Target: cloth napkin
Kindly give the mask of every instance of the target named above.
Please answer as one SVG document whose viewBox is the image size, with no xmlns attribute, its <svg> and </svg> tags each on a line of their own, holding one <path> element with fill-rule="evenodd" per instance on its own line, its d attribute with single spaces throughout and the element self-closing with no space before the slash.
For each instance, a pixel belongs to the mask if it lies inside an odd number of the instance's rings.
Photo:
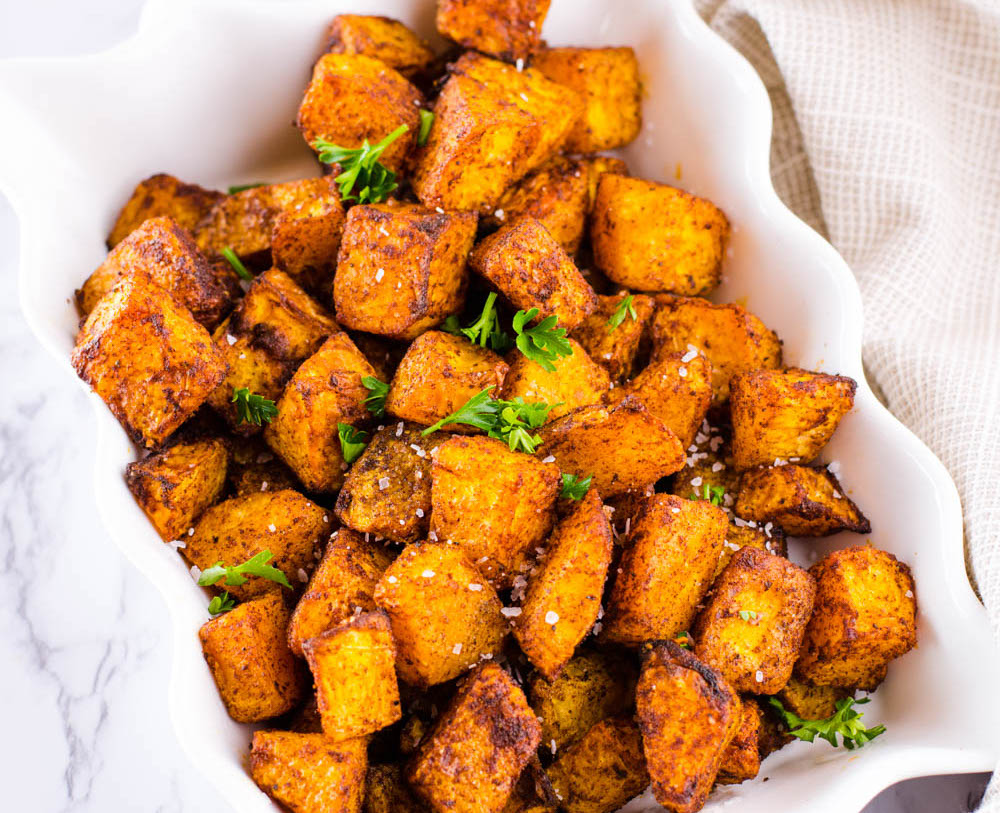
<svg viewBox="0 0 1000 813">
<path fill-rule="evenodd" d="M 951 471 L 963 501 L 968 572 L 988 611 L 996 640 L 1000 641 L 1000 0 L 695 0 L 702 17 L 752 62 L 768 89 L 774 110 L 772 175 L 778 193 L 796 213 L 831 241 L 853 269 L 861 288 L 865 308 L 864 361 L 867 374 L 894 414 L 923 439 Z M 979 811 L 1000 813 L 1000 774 L 996 774 Z"/>
</svg>

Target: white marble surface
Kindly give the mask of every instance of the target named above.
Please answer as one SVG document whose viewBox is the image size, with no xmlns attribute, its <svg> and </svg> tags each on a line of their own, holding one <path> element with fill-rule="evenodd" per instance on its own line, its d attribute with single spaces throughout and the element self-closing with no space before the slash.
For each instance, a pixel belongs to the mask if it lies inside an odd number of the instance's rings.
<svg viewBox="0 0 1000 813">
<path fill-rule="evenodd" d="M 171 650 L 166 609 L 158 593 L 122 558 L 103 530 L 95 508 L 91 483 L 92 419 L 81 390 L 34 341 L 20 315 L 16 298 L 17 223 L 8 203 L 0 195 L 0 282 L 8 295 L 0 298 L 0 354 L 4 395 L 0 421 L 0 629 L 0 810 L 39 813 L 55 811 L 226 811 L 230 809 L 180 751 L 172 733 L 166 705 L 166 683 Z M 136 24 L 140 0 L 37 0 L 27 3 L 0 2 L 0 57 L 68 55 L 98 51 L 131 34 Z M 971 809 L 983 791 L 986 775 L 917 779 L 888 789 L 866 809 L 866 813 L 956 813 Z"/>
</svg>

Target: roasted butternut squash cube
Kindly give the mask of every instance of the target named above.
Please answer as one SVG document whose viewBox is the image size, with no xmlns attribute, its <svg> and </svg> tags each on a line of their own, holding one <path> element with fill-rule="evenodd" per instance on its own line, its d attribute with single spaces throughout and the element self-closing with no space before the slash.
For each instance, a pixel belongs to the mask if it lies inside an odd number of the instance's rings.
<svg viewBox="0 0 1000 813">
<path fill-rule="evenodd" d="M 318 195 L 303 201 L 298 199 L 298 189 L 284 185 L 277 187 L 276 199 L 282 207 L 274 219 L 271 235 L 271 253 L 274 266 L 287 273 L 302 287 L 319 297 L 328 298 L 332 290 L 335 270 L 346 218 L 337 187 L 327 179 L 326 184 L 316 184 L 320 189 Z"/>
<path fill-rule="evenodd" d="M 582 161 L 561 156 L 557 156 L 529 174 L 505 191 L 498 201 L 494 210 L 485 219 L 485 223 L 498 227 L 521 216 L 534 217 L 563 248 L 569 256 L 575 254 L 582 240 L 588 208 L 588 177 Z"/>
<path fill-rule="evenodd" d="M 375 145 L 403 124 L 409 129 L 387 146 L 378 159 L 388 169 L 397 172 L 404 167 L 419 133 L 419 108 L 423 103 L 422 94 L 402 75 L 380 59 L 368 55 L 353 53 L 328 53 L 318 58 L 298 112 L 297 125 L 308 145 L 318 152 L 315 143 L 319 138 L 344 148 L 360 148 L 365 141 Z"/>
<path fill-rule="evenodd" d="M 171 175 L 160 173 L 141 181 L 137 186 L 119 214 L 107 240 L 108 249 L 112 249 L 149 218 L 169 216 L 182 228 L 192 232 L 216 201 L 224 197 L 222 193 L 183 182 Z"/>
<path fill-rule="evenodd" d="M 729 563 L 715 581 L 712 592 L 692 631 L 696 642 L 694 650 L 699 659 L 718 670 L 735 690 L 769 696 L 780 690 L 791 676 L 806 626 L 813 611 L 816 585 L 809 573 L 784 558 L 750 547 L 745 547 L 733 554 Z"/>
<path fill-rule="evenodd" d="M 832 552 L 809 569 L 817 584 L 815 611 L 806 630 L 796 672 L 808 684 L 872 691 L 884 680 L 889 662 L 909 651 L 916 643 L 916 605 L 914 582 L 908 567 L 891 554 L 872 547 L 859 546 Z"/>
<path fill-rule="evenodd" d="M 707 294 L 720 284 L 721 264 L 729 232 L 729 224 L 723 212 L 710 202 L 670 186 L 610 173 L 600 177 L 591 226 L 591 236 L 596 266 L 614 282 L 641 291 L 661 291 L 690 296 Z"/>
<path fill-rule="evenodd" d="M 257 437 L 234 434 L 229 440 L 231 458 L 228 470 L 228 490 L 232 496 L 242 496 L 250 493 L 287 490 L 301 490 L 301 485 L 288 467 Z"/>
<path fill-rule="evenodd" d="M 660 302 L 651 323 L 654 357 L 689 353 L 694 350 L 706 356 L 712 366 L 713 404 L 718 405 L 729 399 L 731 378 L 738 373 L 761 369 L 775 369 L 781 366 L 781 344 L 777 337 L 754 315 L 735 303 L 715 305 L 703 299 L 684 297 L 678 297 Z"/>
<path fill-rule="evenodd" d="M 299 366 L 277 403 L 277 414 L 265 430 L 264 437 L 273 450 L 295 473 L 310 492 L 331 492 L 343 485 L 346 466 L 338 434 L 338 424 L 343 423 L 355 426 L 369 423 L 370 414 L 363 403 L 370 393 L 362 384 L 362 378 L 374 376 L 376 372 L 346 334 L 341 332 L 331 335 L 317 351 Z"/>
<path fill-rule="evenodd" d="M 637 688 L 637 709 L 647 767 L 651 778 L 654 799 L 672 813 L 695 813 L 702 808 L 715 780 L 727 748 L 741 721 L 741 700 L 720 673 L 671 641 L 650 645 L 646 652 Z"/>
<path fill-rule="evenodd" d="M 625 318 L 616 326 L 611 322 L 612 318 L 621 307 L 626 294 L 598 296 L 598 304 L 594 311 L 574 329 L 572 336 L 586 351 L 595 362 L 605 368 L 613 381 L 621 381 L 630 377 L 654 311 L 654 299 L 641 294 L 631 295 L 630 309 L 625 305 Z M 634 310 L 635 318 L 630 315 Z"/>
<path fill-rule="evenodd" d="M 527 402 L 542 401 L 552 405 L 546 420 L 551 421 L 568 413 L 577 408 L 601 403 L 608 394 L 611 380 L 604 368 L 594 362 L 580 344 L 570 338 L 571 355 L 559 358 L 551 363 L 556 369 L 550 372 L 518 351 L 512 351 L 507 358 L 510 366 L 504 381 L 502 397 L 507 401 L 519 397 Z"/>
<path fill-rule="evenodd" d="M 727 532 L 723 550 L 716 568 L 716 577 L 726 567 L 735 553 L 745 547 L 752 547 L 777 556 L 788 558 L 787 544 L 784 531 L 768 522 L 761 527 L 752 527 L 737 517 L 729 526 Z"/>
<path fill-rule="evenodd" d="M 281 731 L 256 731 L 253 736 L 252 748 L 249 761 L 252 778 L 266 794 L 294 813 L 360 813 L 364 796 L 367 764 L 367 745 L 364 739 L 334 742 L 319 733 L 301 733 Z"/>
<path fill-rule="evenodd" d="M 581 159 L 584 165 L 588 184 L 588 215 L 592 213 L 596 198 L 598 185 L 602 175 L 609 173 L 625 176 L 629 175 L 628 167 L 624 161 L 616 157 L 604 155 L 591 155 Z"/>
<path fill-rule="evenodd" d="M 557 677 L 550 681 L 537 673 L 531 680 L 529 689 L 532 706 L 542 724 L 542 742 L 546 745 L 556 744 L 557 752 L 582 738 L 593 725 L 603 719 L 628 712 L 633 707 L 636 674 L 630 660 L 607 651 L 582 651 L 569 660 Z"/>
<path fill-rule="evenodd" d="M 285 632 L 289 615 L 279 594 L 272 593 L 239 604 L 232 610 L 205 623 L 198 632 L 204 656 L 230 717 L 238 722 L 256 722 L 272 718 L 289 711 L 297 705 L 305 692 L 305 673 L 288 648 Z"/>
<path fill-rule="evenodd" d="M 508 61 L 526 60 L 539 48 L 542 27 L 552 0 L 463 0 L 438 0 L 437 9 L 436 27 L 441 34 L 468 49 L 474 49 Z"/>
<path fill-rule="evenodd" d="M 471 212 L 436 212 L 414 204 L 377 204 L 352 207 L 348 215 L 334 283 L 334 301 L 339 322 L 349 328 L 399 339 L 412 339 L 462 309 L 467 281 L 465 262 L 474 242 L 477 217 Z"/>
<path fill-rule="evenodd" d="M 523 693 L 506 671 L 496 664 L 486 663 L 475 670 L 465 680 L 446 711 L 442 714 L 424 740 L 407 768 L 407 778 L 414 791 L 438 811 L 447 810 L 456 813 L 501 813 L 518 779 L 540 742 L 540 726 Z"/>
<path fill-rule="evenodd" d="M 99 395 L 135 442 L 150 448 L 158 446 L 196 412 L 226 375 L 227 363 L 215 347 L 207 331 L 191 316 L 191 312 L 160 287 L 136 277 L 125 277 L 97 305 L 87 318 L 77 337 L 71 359 L 78 376 Z"/>
<path fill-rule="evenodd" d="M 519 309 L 526 310 L 537 307 L 539 320 L 554 315 L 558 317 L 559 325 L 568 329 L 574 328 L 596 308 L 597 296 L 565 251 L 539 221 L 529 216 L 522 216 L 508 223 L 479 243 L 469 257 L 469 265 L 494 286 Z"/>
<path fill-rule="evenodd" d="M 492 212 L 506 189 L 557 152 L 583 110 L 583 100 L 575 91 L 550 81 L 531 67 L 518 72 L 514 67 L 478 54 L 466 53 L 451 67 L 451 73 L 434 106 L 435 119 L 425 148 L 420 152 L 412 183 L 416 195 L 425 206 Z"/>
<path fill-rule="evenodd" d="M 333 19 L 327 30 L 328 44 L 327 49 L 329 53 L 360 54 L 378 59 L 409 79 L 425 70 L 435 58 L 435 54 L 426 43 L 400 21 L 388 17 L 371 15 L 339 14 Z"/>
<path fill-rule="evenodd" d="M 376 585 L 374 596 L 377 604 L 389 614 L 397 649 L 397 671 L 402 679 L 412 685 L 425 688 L 457 677 L 483 658 L 498 654 L 507 632 L 507 624 L 500 612 L 501 605 L 496 593 L 458 546 L 443 544 L 418 544 L 407 547 L 385 572 Z"/>
<path fill-rule="evenodd" d="M 631 395 L 642 403 L 676 435 L 683 448 L 687 449 L 693 442 L 701 427 L 712 401 L 711 364 L 702 356 L 689 357 L 677 355 L 663 357 L 645 367 L 637 376 L 622 386 L 611 391 L 610 396 L 612 404 Z"/>
<path fill-rule="evenodd" d="M 763 720 L 763 713 L 757 702 L 750 698 L 743 698 L 739 725 L 729 745 L 724 753 L 717 778 L 718 784 L 738 784 L 756 777 L 759 771 L 761 759 L 759 741 Z"/>
<path fill-rule="evenodd" d="M 205 510 L 220 497 L 226 482 L 229 453 L 223 440 L 215 437 L 177 443 L 162 451 L 130 464 L 126 467 L 126 483 L 134 497 L 164 541 L 177 540 L 189 529 Z"/>
<path fill-rule="evenodd" d="M 103 296 L 107 294 L 122 277 L 141 274 L 171 293 L 176 300 L 190 310 L 195 319 L 209 330 L 213 330 L 233 306 L 233 301 L 240 292 L 238 285 L 227 285 L 225 279 L 218 276 L 197 248 L 189 233 L 167 215 L 147 220 L 116 245 L 104 262 L 90 276 L 76 293 L 78 306 L 84 315 L 89 314 Z"/>
<path fill-rule="evenodd" d="M 294 654 L 302 656 L 304 642 L 347 621 L 358 611 L 370 611 L 376 609 L 374 598 L 375 585 L 392 560 L 390 552 L 381 545 L 367 540 L 364 536 L 342 527 L 328 541 L 322 558 L 292 614 L 288 628 L 289 647 Z"/>
<path fill-rule="evenodd" d="M 637 137 L 642 127 L 641 104 L 641 86 L 638 62 L 632 47 L 579 48 L 578 47 L 545 48 L 532 60 L 532 65 L 552 80 L 577 90 L 584 97 L 586 105 L 583 115 L 569 135 L 564 146 L 567 151 L 578 153 L 597 152 L 625 146 Z"/>
<path fill-rule="evenodd" d="M 257 492 L 229 499 L 208 509 L 197 523 L 184 551 L 188 560 L 202 571 L 221 562 L 228 566 L 240 565 L 266 549 L 274 556 L 268 564 L 283 571 L 289 583 L 306 582 L 308 572 L 315 567 L 315 554 L 330 534 L 331 524 L 326 510 L 294 491 Z M 266 592 L 279 592 L 282 588 L 276 582 L 251 575 L 242 585 L 217 585 L 239 600 L 245 600 Z"/>
<path fill-rule="evenodd" d="M 600 721 L 590 728 L 584 737 L 564 751 L 557 751 L 557 756 L 548 773 L 560 800 L 560 808 L 570 813 L 613 813 L 646 788 L 649 783 L 640 729 L 630 717 L 615 717 Z"/>
<path fill-rule="evenodd" d="M 441 441 L 434 435 L 424 437 L 418 428 L 401 423 L 388 426 L 375 434 L 362 454 L 349 470 L 338 496 L 335 512 L 344 525 L 362 533 L 368 533 L 407 545 L 426 537 L 431 511 L 431 460 L 428 452 Z"/>
<path fill-rule="evenodd" d="M 555 679 L 572 656 L 577 646 L 591 630 L 598 616 L 613 545 L 610 526 L 597 490 L 591 489 L 555 527 L 541 563 L 529 579 L 521 614 L 513 618 L 513 631 L 524 653 L 548 680 Z"/>
<path fill-rule="evenodd" d="M 856 382 L 849 377 L 823 374 L 794 368 L 785 370 L 758 370 L 736 375 L 731 384 L 733 439 L 733 457 L 735 466 L 742 471 L 765 463 L 811 461 L 828 442 L 845 414 L 853 407 Z"/>
<path fill-rule="evenodd" d="M 303 650 L 315 682 L 318 706 L 324 734 L 330 739 L 338 741 L 369 735 L 401 719 L 401 709 L 395 669 L 395 648 L 388 618 L 380 611 L 359 614 L 303 643 Z"/>
<path fill-rule="evenodd" d="M 401 361 L 392 380 L 385 404 L 387 412 L 399 418 L 426 426 L 433 424 L 456 411 L 472 397 L 487 387 L 492 387 L 491 393 L 499 393 L 508 370 L 508 364 L 493 352 L 470 342 L 466 338 L 439 331 L 428 331 L 414 341 Z M 471 427 L 459 424 L 449 424 L 442 427 L 446 431 L 469 432 Z"/>
<path fill-rule="evenodd" d="M 635 398 L 628 397 L 613 407 L 594 406 L 579 408 L 540 429 L 543 442 L 537 453 L 541 457 L 553 456 L 562 471 L 582 477 L 593 476 L 592 485 L 605 497 L 617 496 L 630 490 L 638 490 L 682 468 L 685 460 L 682 446 L 674 433 Z"/>
<path fill-rule="evenodd" d="M 372 765 L 368 770 L 364 807 L 365 813 L 428 813 L 429 809 L 413 795 L 402 776 L 400 766 L 394 764 Z"/>
<path fill-rule="evenodd" d="M 635 646 L 646 641 L 672 638 L 690 627 L 699 603 L 710 586 L 723 545 L 728 521 L 725 512 L 708 502 L 684 500 L 672 495 L 654 494 L 643 501 L 634 520 L 610 595 L 602 633 L 606 640 Z"/>
<path fill-rule="evenodd" d="M 511 450 L 501 441 L 482 436 L 464 437 L 455 436 L 441 444 L 432 455 L 431 522 L 432 537 L 460 547 L 489 582 L 498 589 L 509 587 L 517 575 L 528 570 L 536 548 L 544 542 L 555 522 L 555 505 L 561 489 L 561 476 L 557 466 Z"/>
<path fill-rule="evenodd" d="M 778 692 L 777 697 L 785 709 L 805 720 L 824 720 L 834 715 L 837 711 L 836 702 L 852 695 L 849 691 L 835 686 L 812 686 L 800 680 L 793 674 L 786 685 Z"/>
</svg>

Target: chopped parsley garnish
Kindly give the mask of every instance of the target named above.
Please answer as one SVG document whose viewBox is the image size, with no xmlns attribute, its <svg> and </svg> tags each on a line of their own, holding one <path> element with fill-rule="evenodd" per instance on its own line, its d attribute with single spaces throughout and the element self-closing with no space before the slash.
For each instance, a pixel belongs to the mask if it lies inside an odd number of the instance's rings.
<svg viewBox="0 0 1000 813">
<path fill-rule="evenodd" d="M 780 700 L 771 696 L 767 701 L 780 715 L 788 730 L 789 735 L 811 743 L 818 736 L 835 747 L 839 746 L 838 735 L 842 738 L 842 745 L 850 750 L 864 745 L 886 731 L 885 726 L 880 724 L 866 729 L 861 722 L 863 714 L 852 707 L 870 702 L 868 697 L 857 700 L 853 698 L 844 698 L 836 701 L 836 712 L 830 717 L 823 720 L 806 720 L 785 709 Z"/>
<path fill-rule="evenodd" d="M 752 620 L 756 620 L 758 618 L 758 614 L 754 611 L 740 610 L 738 614 L 741 619 L 748 622 Z"/>
<path fill-rule="evenodd" d="M 232 402 L 236 404 L 238 423 L 251 423 L 257 425 L 271 422 L 278 412 L 275 402 L 260 395 L 250 392 L 248 388 L 234 388 Z"/>
<path fill-rule="evenodd" d="M 373 416 L 378 417 L 382 417 L 385 413 L 385 403 L 389 389 L 389 385 L 371 376 L 366 376 L 362 378 L 362 385 L 372 393 L 364 399 L 364 405 Z"/>
<path fill-rule="evenodd" d="M 553 362 L 560 357 L 567 357 L 573 354 L 572 347 L 566 337 L 567 329 L 557 327 L 558 316 L 550 315 L 531 328 L 525 326 L 539 314 L 538 308 L 532 308 L 527 311 L 519 310 L 513 317 L 513 328 L 516 334 L 516 345 L 522 354 L 539 365 L 547 371 L 554 372 L 556 368 Z"/>
<path fill-rule="evenodd" d="M 342 451 L 342 455 L 344 460 L 347 464 L 351 464 L 359 457 L 366 447 L 366 443 L 365 439 L 368 433 L 362 430 L 358 430 L 348 424 L 342 423 L 338 423 L 338 435 Z"/>
<path fill-rule="evenodd" d="M 209 613 L 214 617 L 230 611 L 235 607 L 235 601 L 228 592 L 224 592 L 221 596 L 214 596 L 211 600 L 208 606 Z"/>
<path fill-rule="evenodd" d="M 263 182 L 255 182 L 246 184 L 229 186 L 227 191 L 229 195 L 232 195 L 251 189 L 267 185 Z"/>
<path fill-rule="evenodd" d="M 685 649 L 691 650 L 693 647 L 693 639 L 689 631 L 683 631 L 673 639 L 676 644 Z"/>
<path fill-rule="evenodd" d="M 427 142 L 432 124 L 434 120 L 434 113 L 424 109 L 420 109 L 419 112 L 420 121 L 417 142 L 417 146 L 424 146 Z"/>
<path fill-rule="evenodd" d="M 242 564 L 234 566 L 225 566 L 222 561 L 203 571 L 198 580 L 199 586 L 211 586 L 224 579 L 224 584 L 228 586 L 238 586 L 244 584 L 249 576 L 255 576 L 269 580 L 291 589 L 291 585 L 283 572 L 279 569 L 267 564 L 273 557 L 272 553 L 268 550 L 263 550 Z"/>
<path fill-rule="evenodd" d="M 383 202 L 398 186 L 395 173 L 380 163 L 379 158 L 386 148 L 409 129 L 408 125 L 402 124 L 375 145 L 370 145 L 366 139 L 360 148 L 344 148 L 320 138 L 312 144 L 318 152 L 320 162 L 339 165 L 340 170 L 335 179 L 343 201 L 355 200 L 362 204 Z"/>
<path fill-rule="evenodd" d="M 243 279 L 251 282 L 254 278 L 250 271 L 245 266 L 235 252 L 230 246 L 226 246 L 221 250 L 221 255 L 225 258 L 236 273 Z"/>
<path fill-rule="evenodd" d="M 452 334 L 465 336 L 469 341 L 482 347 L 489 347 L 495 351 L 502 353 L 509 348 L 511 344 L 509 336 L 500 328 L 499 317 L 495 307 L 497 293 L 490 293 L 487 298 L 479 317 L 468 327 L 461 327 L 457 317 L 453 314 L 447 318 L 441 329 Z"/>
<path fill-rule="evenodd" d="M 722 486 L 712 486 L 705 482 L 703 490 L 703 494 L 699 495 L 695 490 L 688 499 L 695 500 L 701 500 L 710 501 L 712 505 L 719 506 L 723 505 L 725 494 L 725 488 Z"/>
<path fill-rule="evenodd" d="M 592 475 L 582 479 L 578 476 L 572 474 L 562 473 L 562 486 L 560 497 L 575 500 L 581 500 L 586 494 L 590 486 L 592 479 Z"/>
<path fill-rule="evenodd" d="M 634 321 L 639 320 L 633 304 L 634 295 L 626 295 L 615 309 L 612 315 L 607 321 L 608 331 L 611 332 L 623 323 L 627 314 Z"/>
</svg>

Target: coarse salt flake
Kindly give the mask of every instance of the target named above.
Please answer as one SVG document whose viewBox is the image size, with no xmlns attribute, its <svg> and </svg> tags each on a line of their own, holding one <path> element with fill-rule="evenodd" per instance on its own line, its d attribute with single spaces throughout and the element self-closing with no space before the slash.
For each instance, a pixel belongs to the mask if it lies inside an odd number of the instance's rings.
<svg viewBox="0 0 1000 813">
<path fill-rule="evenodd" d="M 685 378 L 687 377 L 687 368 L 682 366 L 678 368 L 678 373 L 680 377 Z"/>
<path fill-rule="evenodd" d="M 470 591 L 477 592 L 482 591 L 483 587 L 482 584 L 475 583 L 471 583 L 467 586 Z"/>
<path fill-rule="evenodd" d="M 507 618 L 519 617 L 522 613 L 522 609 L 519 607 L 504 607 L 500 610 L 502 615 Z"/>
<path fill-rule="evenodd" d="M 236 337 L 231 334 L 227 334 L 226 339 L 229 345 L 231 346 L 235 344 L 237 340 Z"/>
<path fill-rule="evenodd" d="M 544 620 L 546 624 L 553 625 L 557 623 L 559 619 L 559 615 L 554 611 L 550 610 L 545 614 Z"/>
<path fill-rule="evenodd" d="M 417 508 L 415 511 L 416 516 L 419 518 L 423 518 L 425 514 L 424 510 L 421 508 Z"/>
<path fill-rule="evenodd" d="M 378 480 L 378 483 L 380 490 L 386 490 L 389 486 L 390 482 L 387 477 L 383 477 Z"/>
<path fill-rule="evenodd" d="M 435 571 L 427 569 L 422 572 L 422 577 L 427 578 L 433 578 L 435 575 Z"/>
<path fill-rule="evenodd" d="M 698 355 L 698 351 L 695 349 L 691 349 L 686 353 L 682 356 L 681 361 L 685 364 L 695 359 Z"/>
<path fill-rule="evenodd" d="M 757 670 L 755 673 L 755 679 L 757 683 L 762 683 L 764 679 L 764 676 L 761 670 Z"/>
<path fill-rule="evenodd" d="M 397 583 L 398 579 L 396 576 L 388 576 L 387 578 L 387 582 L 391 584 L 393 584 Z"/>
<path fill-rule="evenodd" d="M 383 278 L 385 273 L 384 269 L 380 268 L 376 270 L 375 279 L 376 282 L 380 282 Z"/>
<path fill-rule="evenodd" d="M 726 467 L 720 462 L 714 462 L 711 468 L 712 472 L 717 472 L 721 471 Z"/>
<path fill-rule="evenodd" d="M 307 572 L 304 568 L 298 568 L 297 574 L 299 579 L 301 583 L 307 583 L 309 579 Z"/>
<path fill-rule="evenodd" d="M 272 523 L 268 526 L 269 531 L 273 533 L 274 532 L 276 532 L 276 525 Z"/>
<path fill-rule="evenodd" d="M 543 463 L 551 463 L 555 462 L 555 457 L 551 455 L 549 455 L 542 460 Z"/>
<path fill-rule="evenodd" d="M 454 645 L 452 649 L 452 653 L 456 655 L 461 654 L 463 646 L 460 642 Z"/>
<path fill-rule="evenodd" d="M 692 486 L 697 487 L 703 485 L 703 479 L 701 476 L 692 478 L 690 482 Z"/>
</svg>

